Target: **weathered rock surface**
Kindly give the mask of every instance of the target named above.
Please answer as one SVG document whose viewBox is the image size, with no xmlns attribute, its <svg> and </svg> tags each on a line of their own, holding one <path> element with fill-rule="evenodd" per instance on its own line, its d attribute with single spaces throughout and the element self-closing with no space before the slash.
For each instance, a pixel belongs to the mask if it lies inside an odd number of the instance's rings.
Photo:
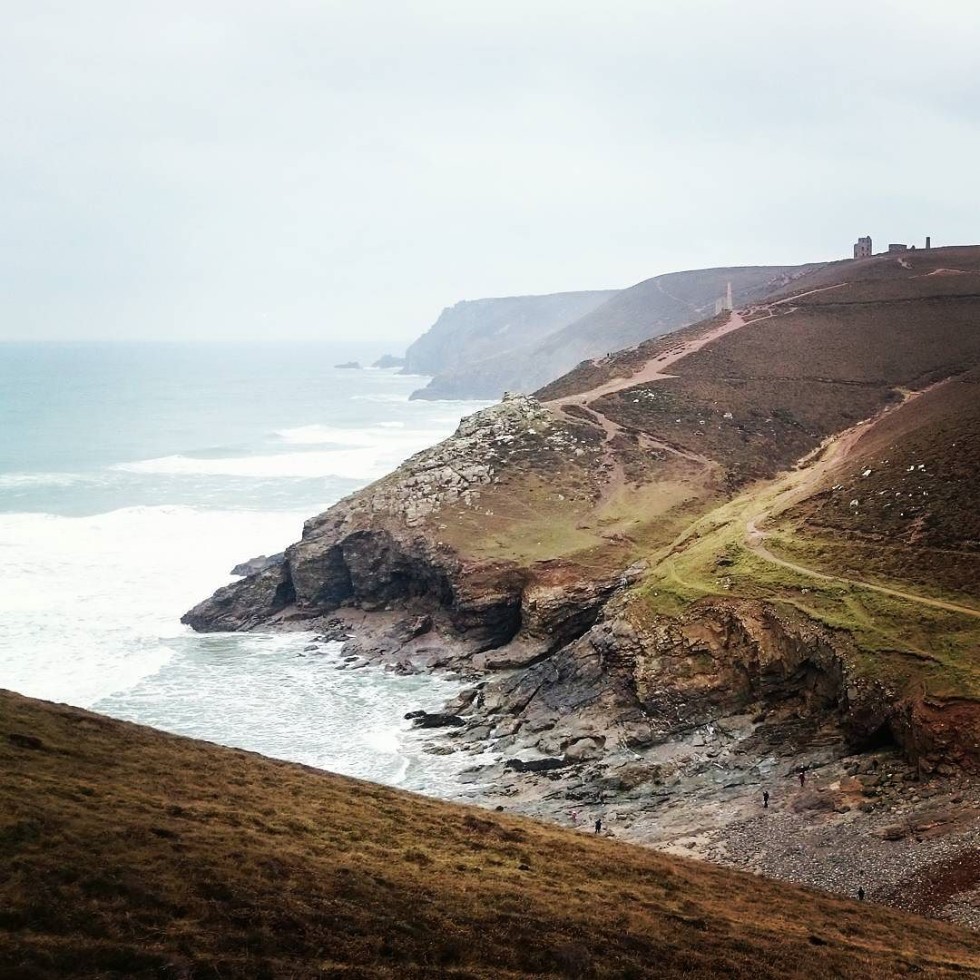
<svg viewBox="0 0 980 980">
<path fill-rule="evenodd" d="M 615 574 L 598 582 L 570 582 L 552 562 L 534 570 L 505 558 L 472 560 L 440 538 L 440 519 L 444 511 L 475 508 L 482 489 L 496 483 L 501 471 L 529 453 L 537 453 L 546 465 L 560 465 L 561 454 L 585 456 L 589 440 L 588 427 L 561 420 L 533 399 L 519 395 L 463 420 L 452 438 L 409 459 L 391 475 L 349 497 L 305 524 L 302 539 L 242 582 L 226 586 L 185 615 L 183 621 L 198 630 L 246 629 L 288 617 L 317 617 L 346 605 L 366 610 L 418 606 L 422 617 L 438 609 L 452 629 L 481 650 L 498 648 L 516 639 L 541 653 L 553 649 L 589 628 L 617 581 Z"/>
<path fill-rule="evenodd" d="M 234 576 L 241 576 L 245 577 L 257 574 L 281 563 L 284 557 L 284 553 L 280 553 L 270 556 L 261 555 L 236 565 L 231 569 L 230 574 Z"/>
</svg>

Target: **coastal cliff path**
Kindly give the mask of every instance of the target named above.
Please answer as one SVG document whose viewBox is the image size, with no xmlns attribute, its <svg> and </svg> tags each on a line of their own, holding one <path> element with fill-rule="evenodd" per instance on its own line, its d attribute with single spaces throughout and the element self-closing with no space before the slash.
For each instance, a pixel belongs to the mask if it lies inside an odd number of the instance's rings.
<svg viewBox="0 0 980 980">
<path fill-rule="evenodd" d="M 595 407 L 594 403 L 603 397 L 641 384 L 667 380 L 673 377 L 665 371 L 671 365 L 715 340 L 746 325 L 746 321 L 740 312 L 732 311 L 727 321 L 671 350 L 654 355 L 630 375 L 618 377 L 581 393 L 560 398 L 543 403 L 557 413 L 571 406 L 576 406 L 588 413 L 605 433 L 605 463 L 610 475 L 606 491 L 607 495 L 616 491 L 625 481 L 625 475 L 611 444 L 616 437 L 623 434 L 623 428 Z M 662 441 L 643 433 L 637 433 L 640 443 L 644 449 L 664 452 L 681 457 L 702 467 L 713 467 L 715 463 L 708 458 Z"/>
<path fill-rule="evenodd" d="M 874 422 L 932 389 L 937 385 L 918 391 L 903 391 L 903 401 L 825 441 L 822 445 L 802 459 L 786 478 L 787 483 L 770 501 L 766 508 L 750 515 L 745 522 L 744 539 L 747 549 L 766 561 L 807 577 L 854 586 L 923 605 L 980 619 L 980 609 L 922 595 L 849 577 L 827 573 L 778 557 L 765 544 L 767 533 L 761 526 L 796 503 L 806 498 L 815 490 L 831 466 L 847 459 L 852 453 L 861 437 Z"/>
</svg>

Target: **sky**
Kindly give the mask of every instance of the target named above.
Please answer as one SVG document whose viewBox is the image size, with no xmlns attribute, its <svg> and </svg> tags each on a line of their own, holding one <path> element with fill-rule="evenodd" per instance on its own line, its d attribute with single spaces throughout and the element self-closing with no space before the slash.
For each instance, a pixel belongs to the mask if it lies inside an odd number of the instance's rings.
<svg viewBox="0 0 980 980">
<path fill-rule="evenodd" d="M 980 240 L 980 70 L 980 5 L 973 0 L 810 0 L 415 0 L 85 0 L 0 0 L 0 340 L 382 340 L 397 354 L 447 307 L 462 299 L 626 286 L 664 272 L 721 265 L 784 264 L 847 257 L 857 235 L 872 234 L 876 249 L 890 242 L 974 243 Z"/>
</svg>

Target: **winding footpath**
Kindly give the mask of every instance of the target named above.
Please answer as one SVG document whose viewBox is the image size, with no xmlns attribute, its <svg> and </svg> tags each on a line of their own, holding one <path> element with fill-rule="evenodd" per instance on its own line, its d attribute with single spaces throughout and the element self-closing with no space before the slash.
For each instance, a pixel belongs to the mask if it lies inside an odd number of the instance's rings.
<svg viewBox="0 0 980 980">
<path fill-rule="evenodd" d="M 905 392 L 903 401 L 898 405 L 888 407 L 872 419 L 866 420 L 829 439 L 814 453 L 800 461 L 799 469 L 787 478 L 793 481 L 775 496 L 770 506 L 746 519 L 744 538 L 746 548 L 766 561 L 807 577 L 860 588 L 923 605 L 980 619 L 980 609 L 924 596 L 918 594 L 849 577 L 822 572 L 779 557 L 765 546 L 767 533 L 760 526 L 812 493 L 833 464 L 846 460 L 868 427 L 884 415 L 901 407 L 930 389 L 915 392 Z"/>
<path fill-rule="evenodd" d="M 623 427 L 596 408 L 594 403 L 604 397 L 638 385 L 671 379 L 673 375 L 666 373 L 668 367 L 712 342 L 745 326 L 747 322 L 739 312 L 732 311 L 726 322 L 671 350 L 651 356 L 634 374 L 616 378 L 586 391 L 543 403 L 556 412 L 563 412 L 567 407 L 576 406 L 589 414 L 605 433 L 605 460 L 610 473 L 610 488 L 618 488 L 625 481 L 622 468 L 611 445 L 614 438 L 624 432 Z M 704 467 L 711 467 L 717 465 L 706 457 L 655 438 L 645 433 L 636 433 L 642 447 L 649 450 L 665 452 Z"/>
<path fill-rule="evenodd" d="M 750 516 L 745 523 L 744 539 L 747 549 L 766 561 L 810 578 L 861 588 L 922 605 L 980 619 L 980 609 L 839 575 L 822 572 L 778 557 L 765 544 L 767 533 L 760 526 L 813 492 L 831 465 L 846 459 L 869 425 L 929 390 L 916 392 L 905 391 L 903 401 L 825 441 L 822 445 L 798 462 L 796 469 L 786 478 L 791 482 L 774 497 L 769 507 Z M 574 405 L 586 412 L 605 433 L 605 458 L 610 475 L 608 492 L 622 485 L 625 479 L 623 469 L 611 445 L 614 438 L 624 432 L 623 427 L 596 408 L 594 403 L 606 396 L 640 385 L 668 380 L 676 376 L 666 372 L 672 365 L 717 340 L 750 324 L 797 312 L 796 302 L 804 297 L 845 287 L 847 282 L 814 289 L 742 311 L 731 311 L 725 322 L 670 350 L 653 355 L 636 371 L 627 376 L 617 377 L 586 391 L 545 402 L 556 413 Z M 707 468 L 718 464 L 708 458 L 657 439 L 645 433 L 636 433 L 643 448 L 670 453 Z"/>
</svg>

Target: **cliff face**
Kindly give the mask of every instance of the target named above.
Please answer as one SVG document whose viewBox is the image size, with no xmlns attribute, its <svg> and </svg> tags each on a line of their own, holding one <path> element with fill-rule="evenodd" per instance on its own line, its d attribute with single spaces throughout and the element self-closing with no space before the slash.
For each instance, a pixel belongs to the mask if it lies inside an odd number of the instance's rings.
<svg viewBox="0 0 980 980">
<path fill-rule="evenodd" d="M 899 690 L 862 669 L 852 642 L 845 632 L 829 630 L 792 609 L 753 601 L 713 601 L 701 603 L 681 617 L 658 616 L 639 625 L 625 602 L 615 599 L 598 623 L 543 661 L 487 681 L 477 703 L 479 723 L 504 736 L 508 750 L 558 756 L 585 738 L 612 752 L 617 746 L 635 749 L 679 740 L 692 730 L 747 713 L 772 722 L 789 722 L 833 732 L 853 750 L 894 743 L 926 774 L 951 763 L 971 772 L 980 772 L 980 747 L 975 733 L 980 722 L 980 706 L 972 702 L 941 702 Z"/>
<path fill-rule="evenodd" d="M 564 374 L 580 362 L 653 338 L 710 317 L 731 282 L 735 306 L 743 306 L 781 288 L 816 265 L 724 268 L 678 272 L 655 277 L 616 293 L 564 294 L 603 297 L 603 301 L 560 324 L 556 321 L 547 329 L 509 333 L 503 345 L 486 324 L 468 323 L 466 330 L 433 330 L 414 344 L 439 345 L 441 349 L 453 348 L 455 359 L 425 373 L 436 374 L 429 384 L 412 396 L 418 398 L 497 398 L 505 391 L 533 392 Z M 490 342 L 474 347 L 469 337 L 478 332 L 485 333 Z M 456 314 L 467 304 L 459 304 L 443 315 Z M 505 303 L 497 300 L 481 303 Z"/>
<path fill-rule="evenodd" d="M 591 623 L 619 573 L 585 579 L 550 562 L 539 563 L 474 555 L 449 543 L 462 520 L 487 516 L 479 508 L 493 491 L 507 493 L 511 475 L 532 472 L 543 482 L 557 478 L 587 486 L 598 452 L 595 432 L 583 424 L 560 419 L 532 399 L 518 396 L 463 420 L 452 439 L 412 457 L 388 477 L 355 494 L 305 524 L 302 539 L 287 549 L 280 561 L 256 575 L 226 587 L 185 615 L 183 621 L 198 630 L 243 630 L 271 620 L 312 618 L 346 606 L 372 611 L 395 605 L 406 610 L 415 606 L 439 614 L 471 653 L 515 641 L 537 649 L 554 647 L 578 627 L 566 624 Z M 549 599 L 554 589 L 571 589 L 574 605 Z"/>
<path fill-rule="evenodd" d="M 434 375 L 461 370 L 475 362 L 535 342 L 583 316 L 616 294 L 616 290 L 571 292 L 534 296 L 491 298 L 459 302 L 443 311 L 433 325 L 407 349 L 404 361 L 404 373 Z M 483 396 L 470 393 L 467 397 Z M 499 397 L 503 389 L 492 396 Z"/>
</svg>

